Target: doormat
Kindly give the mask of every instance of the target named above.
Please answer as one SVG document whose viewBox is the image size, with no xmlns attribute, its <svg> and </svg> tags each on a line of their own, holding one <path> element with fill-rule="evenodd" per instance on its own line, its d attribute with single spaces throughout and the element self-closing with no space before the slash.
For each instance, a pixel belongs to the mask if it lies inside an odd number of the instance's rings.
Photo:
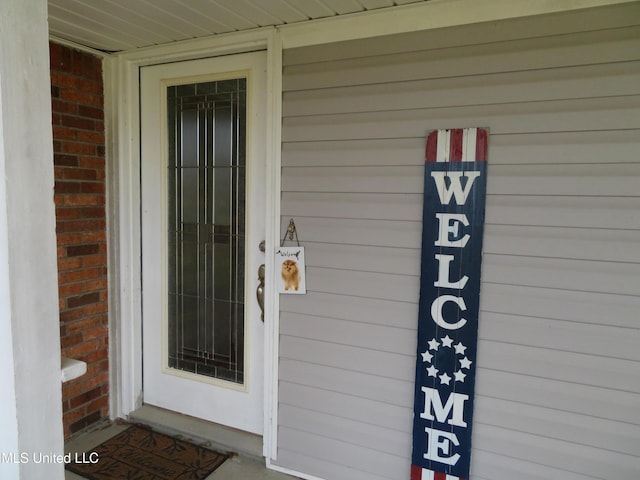
<svg viewBox="0 0 640 480">
<path fill-rule="evenodd" d="M 77 454 L 72 462 L 66 464 L 66 469 L 91 480 L 203 480 L 222 464 L 229 456 L 193 444 L 186 441 L 161 434 L 143 426 L 134 425 L 84 454 Z"/>
</svg>

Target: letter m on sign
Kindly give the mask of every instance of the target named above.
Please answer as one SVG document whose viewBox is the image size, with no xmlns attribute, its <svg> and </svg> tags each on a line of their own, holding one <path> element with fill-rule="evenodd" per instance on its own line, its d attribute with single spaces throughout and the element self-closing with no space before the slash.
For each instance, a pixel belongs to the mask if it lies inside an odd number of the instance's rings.
<svg viewBox="0 0 640 480">
<path fill-rule="evenodd" d="M 484 214 L 486 194 L 488 137 L 487 130 L 479 128 L 433 130 L 427 137 L 425 161 L 422 250 L 414 406 L 413 448 L 410 480 L 463 480 L 469 478 L 475 377 Z"/>
</svg>

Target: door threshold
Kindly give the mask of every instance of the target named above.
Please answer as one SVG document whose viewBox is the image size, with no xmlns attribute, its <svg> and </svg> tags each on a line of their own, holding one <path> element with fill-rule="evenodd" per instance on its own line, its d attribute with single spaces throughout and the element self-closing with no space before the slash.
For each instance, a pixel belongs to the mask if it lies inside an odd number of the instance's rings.
<svg viewBox="0 0 640 480">
<path fill-rule="evenodd" d="M 147 425 L 162 433 L 173 435 L 180 435 L 200 443 L 208 442 L 213 449 L 228 452 L 232 452 L 242 455 L 257 458 L 263 458 L 263 437 L 252 433 L 242 431 L 150 405 L 145 405 L 129 414 L 128 421 Z"/>
</svg>

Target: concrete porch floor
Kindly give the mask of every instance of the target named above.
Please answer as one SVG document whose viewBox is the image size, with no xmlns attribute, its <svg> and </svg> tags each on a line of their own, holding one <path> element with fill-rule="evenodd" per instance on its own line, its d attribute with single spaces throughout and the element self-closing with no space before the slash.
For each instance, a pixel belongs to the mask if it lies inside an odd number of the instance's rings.
<svg viewBox="0 0 640 480">
<path fill-rule="evenodd" d="M 193 439 L 194 443 L 200 443 L 207 442 L 213 450 L 238 452 L 238 454 L 229 459 L 209 476 L 205 480 L 294 480 L 298 478 L 267 469 L 263 458 L 256 454 L 255 446 L 255 439 L 242 433 L 227 429 L 152 407 L 144 407 L 131 416 L 131 422 L 135 422 L 147 424 L 157 431 L 171 435 L 179 434 L 186 439 Z M 65 444 L 65 453 L 79 453 L 88 452 L 93 448 L 124 430 L 129 426 L 123 422 L 114 422 L 83 434 Z M 85 478 L 65 470 L 65 480 L 86 480 Z M 158 424 L 159 419 L 162 419 L 162 424 Z"/>
</svg>

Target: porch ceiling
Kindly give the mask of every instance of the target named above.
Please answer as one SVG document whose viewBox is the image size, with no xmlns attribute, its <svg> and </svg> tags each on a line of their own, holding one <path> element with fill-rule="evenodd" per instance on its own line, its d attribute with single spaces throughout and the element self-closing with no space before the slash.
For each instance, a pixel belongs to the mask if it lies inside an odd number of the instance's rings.
<svg viewBox="0 0 640 480">
<path fill-rule="evenodd" d="M 48 0 L 50 33 L 54 36 L 96 49 L 110 52 L 126 50 L 207 36 L 268 26 L 296 23 L 322 18 L 361 13 L 369 10 L 401 8 L 405 4 L 426 2 L 430 0 Z"/>
</svg>

